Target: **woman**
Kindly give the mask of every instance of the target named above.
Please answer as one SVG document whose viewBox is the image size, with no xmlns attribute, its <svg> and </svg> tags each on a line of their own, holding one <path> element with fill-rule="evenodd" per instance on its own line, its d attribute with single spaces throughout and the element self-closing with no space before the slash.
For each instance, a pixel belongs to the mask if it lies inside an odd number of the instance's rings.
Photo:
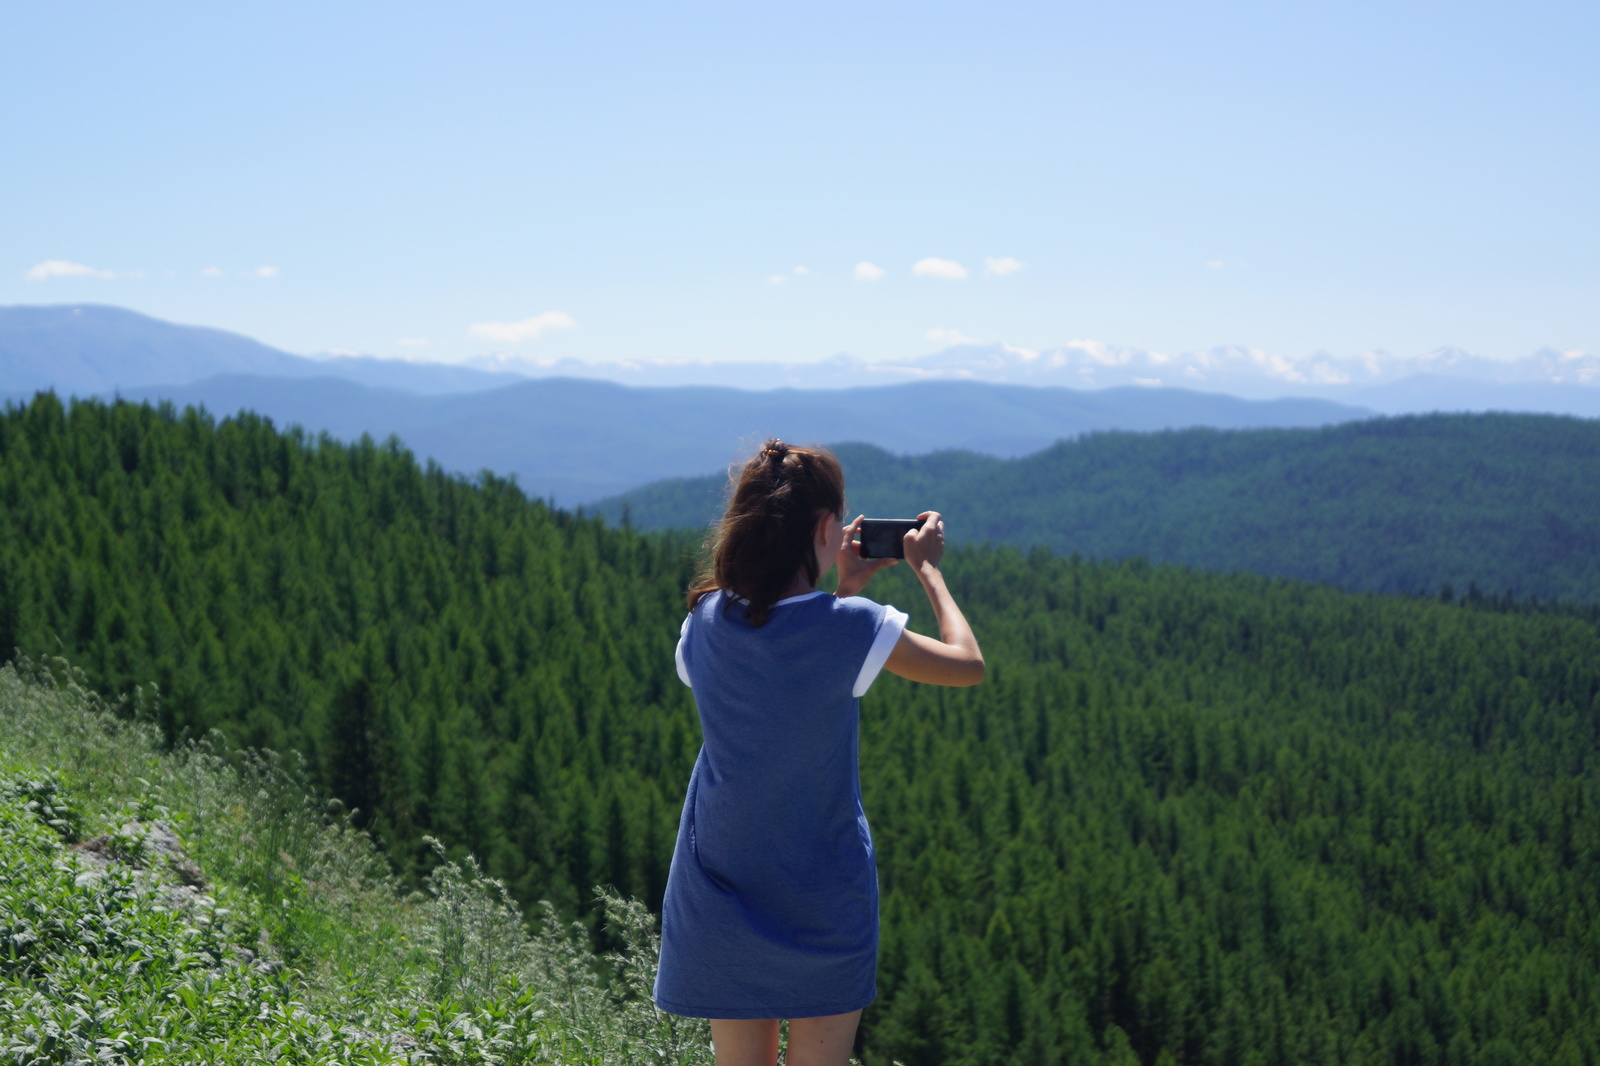
<svg viewBox="0 0 1600 1066">
<path fill-rule="evenodd" d="M 688 788 L 664 901 L 656 1003 L 666 1012 L 710 1019 L 718 1066 L 774 1066 L 781 1019 L 790 1019 L 787 1066 L 847 1063 L 862 1008 L 874 998 L 878 925 L 875 859 L 860 796 L 857 750 L 858 701 L 881 669 L 932 685 L 973 685 L 984 678 L 982 652 L 942 579 L 943 523 L 936 511 L 917 516 L 922 525 L 904 536 L 904 554 L 929 596 L 941 637 L 937 640 L 908 631 L 904 613 L 857 596 L 876 570 L 896 560 L 864 560 L 854 539 L 861 517 L 845 524 L 843 474 L 831 453 L 770 441 L 740 470 L 729 506 L 711 539 L 709 566 L 692 587 L 677 652 L 678 675 L 693 688 L 704 739 Z M 836 595 L 816 591 L 817 580 L 836 565 L 839 571 Z"/>
</svg>

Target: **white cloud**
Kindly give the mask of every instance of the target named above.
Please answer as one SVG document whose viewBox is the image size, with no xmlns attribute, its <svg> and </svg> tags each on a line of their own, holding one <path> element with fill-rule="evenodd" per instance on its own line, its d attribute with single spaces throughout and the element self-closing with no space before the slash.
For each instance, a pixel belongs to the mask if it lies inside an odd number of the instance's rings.
<svg viewBox="0 0 1600 1066">
<path fill-rule="evenodd" d="M 1256 349 L 1247 349 L 1247 355 L 1251 362 L 1268 376 L 1292 382 L 1302 382 L 1306 380 L 1305 376 L 1293 361 L 1283 356 Z"/>
<path fill-rule="evenodd" d="M 407 347 L 417 347 L 426 346 L 429 342 L 427 338 L 411 337 L 404 337 L 399 339 L 398 343 L 402 346 Z"/>
<path fill-rule="evenodd" d="M 201 270 L 201 275 L 207 277 L 223 277 L 225 272 L 218 267 L 213 265 Z"/>
<path fill-rule="evenodd" d="M 767 282 L 774 285 L 785 284 L 788 280 L 788 276 L 784 274 L 776 274 L 768 277 Z"/>
<path fill-rule="evenodd" d="M 980 343 L 974 338 L 966 336 L 956 329 L 940 327 L 934 327 L 925 332 L 926 339 L 949 346 L 967 345 Z"/>
<path fill-rule="evenodd" d="M 792 272 L 795 276 L 803 276 L 809 274 L 810 272 L 804 265 L 797 265 Z"/>
<path fill-rule="evenodd" d="M 79 263 L 61 260 L 45 260 L 35 265 L 26 272 L 27 281 L 37 281 L 59 277 L 93 277 L 107 279 L 115 277 L 112 271 L 101 270 Z"/>
<path fill-rule="evenodd" d="M 1104 366 L 1116 366 L 1130 362 L 1130 353 L 1124 350 L 1116 349 L 1102 342 L 1091 339 L 1074 339 L 1063 347 L 1081 352 L 1094 362 Z"/>
<path fill-rule="evenodd" d="M 958 280 L 966 277 L 968 272 L 961 264 L 956 261 L 929 257 L 920 260 L 913 265 L 913 273 L 917 276 L 932 277 L 950 280 Z"/>
<path fill-rule="evenodd" d="M 258 278 L 268 279 L 276 277 L 280 272 L 279 267 L 264 265 L 255 269 L 254 273 Z"/>
<path fill-rule="evenodd" d="M 1207 260 L 1204 265 L 1207 270 L 1215 271 L 1223 268 L 1224 262 L 1217 259 Z"/>
<path fill-rule="evenodd" d="M 1026 265 L 1019 260 L 1009 257 L 988 258 L 984 259 L 984 270 L 986 274 L 1002 277 L 1018 272 Z"/>
<path fill-rule="evenodd" d="M 513 322 L 492 322 L 478 323 L 469 327 L 469 334 L 489 340 L 505 343 L 513 343 L 536 339 L 547 330 L 576 328 L 577 322 L 570 316 L 560 311 L 549 311 L 525 319 Z"/>
<path fill-rule="evenodd" d="M 876 281 L 882 278 L 885 273 L 883 269 L 868 261 L 862 261 L 855 265 L 853 276 L 855 281 Z"/>
</svg>

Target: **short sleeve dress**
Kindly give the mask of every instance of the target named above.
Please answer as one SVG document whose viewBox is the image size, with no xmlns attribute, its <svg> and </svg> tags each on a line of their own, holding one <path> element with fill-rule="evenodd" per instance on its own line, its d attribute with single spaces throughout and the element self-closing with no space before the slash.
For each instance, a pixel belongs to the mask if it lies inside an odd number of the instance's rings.
<svg viewBox="0 0 1600 1066">
<path fill-rule="evenodd" d="M 741 600 L 719 591 L 704 595 L 684 623 L 677 654 L 679 676 L 693 689 L 704 739 L 689 783 L 664 898 L 660 963 L 653 995 L 661 1010 L 678 1015 L 724 1019 L 806 1018 L 845 1013 L 862 1008 L 874 998 L 878 928 L 876 862 L 860 794 L 858 763 L 858 705 L 904 629 L 906 614 L 860 597 L 839 598 L 819 591 L 779 601 L 762 627 L 750 625 Z"/>
</svg>

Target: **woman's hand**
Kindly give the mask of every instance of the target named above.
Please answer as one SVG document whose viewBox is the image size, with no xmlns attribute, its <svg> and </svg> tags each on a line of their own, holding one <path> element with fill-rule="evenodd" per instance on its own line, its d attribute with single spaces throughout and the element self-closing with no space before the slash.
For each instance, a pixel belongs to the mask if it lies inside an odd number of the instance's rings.
<svg viewBox="0 0 1600 1066">
<path fill-rule="evenodd" d="M 968 623 L 946 587 L 939 565 L 944 551 L 944 524 L 939 512 L 927 511 L 917 516 L 922 525 L 904 535 L 904 554 L 925 589 L 941 634 L 938 640 L 904 629 L 885 663 L 885 668 L 896 675 L 915 681 L 946 686 L 968 686 L 980 683 L 986 675 L 982 653 Z"/>
<path fill-rule="evenodd" d="M 944 547 L 944 524 L 941 514 L 935 511 L 925 511 L 916 516 L 921 525 L 916 529 L 907 532 L 903 539 L 904 555 L 907 561 L 920 575 L 925 567 L 937 568 L 942 558 Z"/>
<path fill-rule="evenodd" d="M 897 562 L 894 558 L 864 559 L 861 555 L 861 545 L 855 539 L 864 515 L 859 515 L 843 527 L 843 540 L 837 556 L 838 578 L 836 595 L 842 597 L 852 596 L 860 593 L 876 571 Z"/>
</svg>

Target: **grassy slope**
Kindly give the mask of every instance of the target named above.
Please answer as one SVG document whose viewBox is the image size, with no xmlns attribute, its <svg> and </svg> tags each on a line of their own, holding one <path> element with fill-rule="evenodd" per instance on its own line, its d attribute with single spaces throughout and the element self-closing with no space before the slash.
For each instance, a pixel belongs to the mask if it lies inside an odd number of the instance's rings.
<svg viewBox="0 0 1600 1066">
<path fill-rule="evenodd" d="M 202 745 L 162 753 L 152 726 L 106 706 L 61 669 L 62 680 L 26 665 L 0 667 L 0 1062 L 430 1062 L 473 1063 L 710 1062 L 704 1028 L 657 1013 L 641 995 L 650 983 L 655 953 L 650 916 L 630 900 L 606 899 L 607 917 L 629 951 L 601 961 L 588 956 L 586 931 L 561 925 L 547 908 L 542 928 L 531 937 L 499 885 L 482 877 L 472 862 L 441 864 L 424 893 L 401 894 L 369 840 L 311 797 L 298 773 L 275 758 L 226 757 Z M 177 862 L 152 843 L 162 826 L 174 827 L 203 878 L 199 890 L 183 888 Z"/>
</svg>

